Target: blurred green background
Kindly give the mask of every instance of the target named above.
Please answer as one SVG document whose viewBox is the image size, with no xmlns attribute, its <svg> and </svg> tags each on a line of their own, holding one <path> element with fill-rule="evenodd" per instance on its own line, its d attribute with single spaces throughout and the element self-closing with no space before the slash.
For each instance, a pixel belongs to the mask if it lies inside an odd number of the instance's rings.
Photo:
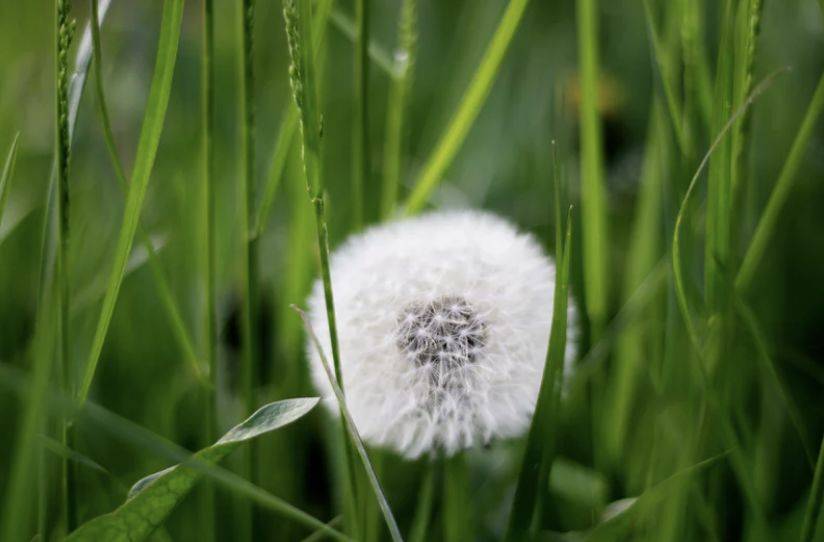
<svg viewBox="0 0 824 542">
<path fill-rule="evenodd" d="M 687 183 L 712 139 L 705 129 L 694 134 L 696 157 L 680 160 L 669 129 L 650 128 L 654 102 L 667 120 L 664 96 L 641 0 L 602 1 L 598 10 L 601 65 L 599 88 L 608 212 L 609 330 L 593 341 L 585 315 L 579 200 L 578 57 L 575 2 L 534 0 L 528 7 L 479 117 L 431 200 L 432 208 L 469 207 L 496 211 L 553 246 L 552 140 L 575 213 L 572 290 L 582 311 L 580 356 L 584 366 L 565 395 L 559 453 L 550 489 L 554 505 L 542 524 L 548 532 L 584 531 L 597 523 L 608 503 L 633 496 L 679 470 L 726 449 L 718 429 L 710 429 L 701 454 L 690 455 L 702 398 L 689 364 L 688 344 L 674 306 L 668 254 L 673 222 Z M 784 540 L 797 538 L 813 474 L 779 391 L 738 322 L 718 377 L 734 429 L 741 436 L 744 473 L 725 459 L 666 488 L 666 497 L 651 503 L 620 538 L 659 540 Z M 0 148 L 4 153 L 19 130 L 19 156 L 0 230 L 0 361 L 25 369 L 35 320 L 44 201 L 54 153 L 53 4 L 43 0 L 0 0 Z M 818 122 L 747 301 L 760 321 L 764 340 L 800 417 L 804 437 L 817 453 L 824 418 L 824 123 Z M 202 396 L 174 336 L 140 245 L 136 243 L 90 397 L 97 403 L 189 449 L 202 448 Z M 204 346 L 203 206 L 200 86 L 200 3 L 187 1 L 170 105 L 140 224 L 153 240 L 199 354 Z M 744 156 L 747 187 L 738 204 L 734 253 L 741 254 L 782 167 L 824 66 L 824 14 L 815 0 L 765 0 L 755 60 L 755 81 L 781 67 L 790 66 L 754 104 Z M 258 403 L 312 394 L 304 358 L 302 329 L 289 304 L 302 304 L 317 271 L 312 211 L 305 194 L 297 145 L 293 145 L 260 246 L 261 317 L 264 327 Z M 216 72 L 215 159 L 220 376 L 219 425 L 226 429 L 247 415 L 235 394 L 239 353 L 241 181 L 238 78 L 238 2 L 217 0 L 214 68 Z M 505 8 L 505 1 L 419 1 L 417 60 L 406 115 L 401 192 L 406 194 L 455 109 Z M 70 252 L 72 357 L 81 363 L 89 349 L 125 203 L 104 145 L 94 94 L 89 84 L 80 104 L 71 164 Z M 155 55 L 162 2 L 115 0 L 102 28 L 103 74 L 116 141 L 127 171 L 131 170 Z M 258 461 L 262 487 L 318 517 L 328 519 L 339 513 L 333 429 L 321 409 L 291 427 L 261 439 Z M 350 232 L 353 116 L 352 41 L 330 22 L 322 94 L 324 168 L 332 246 L 339 244 Z M 279 1 L 258 1 L 255 22 L 256 177 L 260 186 L 266 179 L 279 127 L 289 102 L 288 55 Z M 110 476 L 81 470 L 79 514 L 82 522 L 112 509 L 125 498 L 124 487 L 169 462 L 83 423 L 78 429 L 77 450 L 109 469 Z M 516 440 L 467 453 L 474 539 L 495 539 L 503 535 L 523 444 Z M 660 163 L 653 174 L 662 206 L 653 223 L 655 259 L 663 258 L 652 291 L 626 324 L 628 259 L 638 232 L 633 230 L 650 138 Z M 366 181 L 366 218 L 377 222 L 389 77 L 373 63 L 369 83 L 372 170 Z M 408 463 L 387 452 L 374 451 L 389 499 L 403 529 L 411 523 L 423 461 Z M 609 419 L 623 356 L 616 347 L 624 331 L 642 325 L 642 347 L 635 359 L 626 425 L 618 430 Z M 4 389 L 0 394 L 0 494 L 7 487 L 13 446 L 24 402 Z M 686 279 L 695 291 L 700 283 L 704 204 L 693 205 L 685 243 Z M 389 53 L 395 47 L 399 0 L 372 1 L 372 41 Z M 164 525 L 174 540 L 196 540 L 203 527 L 195 494 Z M 718 4 L 699 1 L 705 22 L 701 39 L 713 74 L 721 27 Z M 257 518 L 260 539 L 298 539 L 308 534 L 305 528 L 262 511 Z M 649 2 L 664 41 L 678 43 L 681 30 L 674 1 Z M 231 539 L 233 509 L 229 493 L 217 492 L 225 516 L 218 539 Z M 72 3 L 79 30 L 86 26 L 88 3 Z M 750 482 L 760 506 L 756 515 L 741 488 Z M 335 12 L 351 20 L 353 5 L 335 1 Z M 706 181 L 701 181 L 696 199 L 704 202 Z"/>
</svg>

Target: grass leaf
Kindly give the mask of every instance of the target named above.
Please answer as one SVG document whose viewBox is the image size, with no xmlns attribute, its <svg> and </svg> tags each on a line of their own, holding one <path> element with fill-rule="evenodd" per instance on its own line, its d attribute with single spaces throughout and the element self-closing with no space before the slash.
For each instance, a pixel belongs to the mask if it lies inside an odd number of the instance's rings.
<svg viewBox="0 0 824 542">
<path fill-rule="evenodd" d="M 490 43 L 463 96 L 456 112 L 426 162 L 404 207 L 406 214 L 414 214 L 422 209 L 460 148 L 479 113 L 490 91 L 504 56 L 518 27 L 529 0 L 510 0 Z"/>
<path fill-rule="evenodd" d="M 10 189 L 12 175 L 13 173 L 17 155 L 18 143 L 20 133 L 18 131 L 14 137 L 8 151 L 7 156 L 2 172 L 0 175 L 0 224 L 2 224 L 3 213 Z"/>
<path fill-rule="evenodd" d="M 136 231 L 162 131 L 170 94 L 180 34 L 184 0 L 165 0 L 156 63 L 130 184 L 123 219 L 118 238 L 113 265 L 109 276 L 108 285 L 78 394 L 81 402 L 86 398 L 91 386 L 117 299 Z"/>
<path fill-rule="evenodd" d="M 68 541 L 83 541 L 106 540 L 114 542 L 120 540 L 133 542 L 146 539 L 165 519 L 173 509 L 188 493 L 202 476 L 202 470 L 192 469 L 185 463 L 162 470 L 138 481 L 131 489 L 127 501 L 116 510 L 87 522 L 68 537 Z M 298 398 L 271 403 L 261 408 L 246 420 L 233 428 L 213 445 L 194 454 L 191 462 L 210 464 L 217 463 L 244 442 L 263 434 L 280 428 L 301 418 L 317 405 L 319 398 Z"/>
</svg>

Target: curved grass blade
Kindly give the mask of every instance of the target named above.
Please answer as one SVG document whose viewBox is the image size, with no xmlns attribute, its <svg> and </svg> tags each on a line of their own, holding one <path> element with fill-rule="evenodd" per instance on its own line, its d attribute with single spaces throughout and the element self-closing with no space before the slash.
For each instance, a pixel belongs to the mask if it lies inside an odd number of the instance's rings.
<svg viewBox="0 0 824 542">
<path fill-rule="evenodd" d="M 150 266 L 161 300 L 169 318 L 173 333 L 194 376 L 205 382 L 205 372 L 195 351 L 194 342 L 183 319 L 181 310 L 175 299 L 150 238 L 138 222 L 137 233 L 140 242 L 146 252 Z M 105 143 L 120 189 L 127 190 L 128 184 L 122 162 L 117 151 L 109 116 L 102 75 L 102 56 L 98 10 L 98 0 L 91 0 L 93 57 L 95 66 L 94 75 L 95 89 Z"/>
<path fill-rule="evenodd" d="M 101 540 L 134 542 L 145 539 L 160 525 L 203 475 L 202 470 L 193 470 L 187 462 L 153 474 L 139 481 L 133 486 L 125 503 L 113 512 L 94 519 L 82 526 L 68 537 L 69 541 Z M 300 398 L 275 402 L 262 407 L 246 420 L 233 428 L 213 445 L 194 454 L 191 463 L 213 464 L 218 462 L 237 448 L 240 444 L 265 433 L 273 431 L 297 420 L 313 409 L 318 404 L 319 398 Z"/>
<path fill-rule="evenodd" d="M 822 441 L 820 446 L 807 508 L 802 529 L 802 533 L 800 538 L 801 542 L 813 542 L 816 529 L 824 500 L 824 437 L 822 437 Z"/>
<path fill-rule="evenodd" d="M 103 304 L 78 394 L 81 404 L 86 398 L 91 386 L 117 299 L 136 230 L 163 127 L 177 54 L 183 10 L 184 0 L 165 0 L 156 63 L 131 179 L 123 219 L 115 252 L 115 256 Z"/>
<path fill-rule="evenodd" d="M 313 346 L 317 351 L 334 392 L 344 419 L 344 425 L 355 448 L 360 458 L 369 481 L 382 512 L 393 542 L 402 542 L 402 537 L 390 507 L 372 466 L 360 436 L 345 402 L 344 396 L 337 379 L 305 314 L 299 307 L 293 306 L 303 321 L 305 327 Z"/>
<path fill-rule="evenodd" d="M 8 151 L 6 160 L 1 174 L 0 175 L 0 224 L 2 224 L 3 213 L 10 189 L 11 180 L 15 165 L 16 159 L 20 132 L 17 132 L 14 137 Z"/>
<path fill-rule="evenodd" d="M 766 251 L 767 245 L 777 222 L 780 213 L 792 187 L 818 118 L 824 110 L 824 74 L 822 74 L 798 132 L 794 140 L 788 156 L 783 166 L 750 242 L 735 280 L 735 285 L 738 290 L 742 291 L 747 289 L 752 281 L 757 267 Z"/>
<path fill-rule="evenodd" d="M 723 140 L 737 120 L 743 115 L 760 95 L 767 90 L 779 75 L 786 73 L 787 69 L 780 69 L 765 77 L 753 90 L 747 98 L 728 120 L 713 141 L 699 165 L 688 186 L 677 214 L 673 234 L 671 255 L 676 295 L 678 306 L 685 323 L 690 341 L 697 352 L 701 352 L 700 342 L 694 320 L 689 306 L 682 266 L 680 244 L 680 232 L 686 213 L 687 208 L 698 181 L 710 158 L 715 150 Z"/>
<path fill-rule="evenodd" d="M 545 366 L 534 414 L 531 423 L 508 524 L 506 540 L 517 541 L 534 537 L 537 527 L 535 519 L 540 517 L 552 460 L 556 439 L 555 431 L 558 425 L 563 368 L 565 356 L 567 335 L 567 310 L 572 238 L 572 206 L 568 212 L 562 258 L 555 284 L 553 314 Z"/>
<path fill-rule="evenodd" d="M 41 435 L 41 439 L 46 449 L 59 456 L 65 458 L 90 469 L 107 476 L 111 476 L 111 472 L 97 462 L 87 456 L 72 449 L 55 439 L 45 435 Z"/>
<path fill-rule="evenodd" d="M 461 146 L 478 115 L 490 91 L 504 56 L 519 24 L 529 0 L 510 0 L 490 43 L 463 96 L 455 114 L 430 155 L 404 207 L 406 214 L 413 214 L 421 210 L 426 203 Z"/>
</svg>

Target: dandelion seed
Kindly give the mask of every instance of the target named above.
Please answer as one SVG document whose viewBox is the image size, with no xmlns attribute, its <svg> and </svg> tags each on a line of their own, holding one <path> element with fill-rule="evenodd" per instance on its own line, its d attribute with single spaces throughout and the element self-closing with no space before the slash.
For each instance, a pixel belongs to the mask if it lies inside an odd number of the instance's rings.
<svg viewBox="0 0 824 542">
<path fill-rule="evenodd" d="M 409 458 L 434 451 L 450 455 L 465 448 L 520 435 L 528 428 L 541 382 L 552 315 L 555 267 L 532 236 L 520 233 L 514 227 L 494 215 L 468 211 L 436 213 L 373 228 L 352 238 L 332 255 L 331 266 L 340 347 L 343 388 L 351 414 L 364 439 L 372 445 L 391 448 Z M 322 284 L 317 283 L 309 300 L 310 319 L 327 352 L 330 348 Z M 316 351 L 309 348 L 312 376 L 332 412 L 337 412 L 331 389 Z M 570 340 L 566 358 L 570 361 L 574 348 Z"/>
</svg>

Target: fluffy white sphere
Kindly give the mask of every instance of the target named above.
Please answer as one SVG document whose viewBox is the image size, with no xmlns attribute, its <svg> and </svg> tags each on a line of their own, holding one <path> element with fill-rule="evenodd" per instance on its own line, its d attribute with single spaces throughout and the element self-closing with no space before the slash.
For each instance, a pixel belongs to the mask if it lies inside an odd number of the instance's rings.
<svg viewBox="0 0 824 542">
<path fill-rule="evenodd" d="M 331 256 L 331 272 L 338 329 L 343 387 L 349 409 L 360 433 L 369 444 L 390 448 L 411 458 L 436 449 L 449 455 L 464 448 L 522 434 L 529 426 L 541 382 L 552 316 L 555 267 L 532 236 L 519 232 L 504 220 L 488 213 L 463 211 L 435 213 L 378 226 L 351 238 Z M 331 364 L 331 349 L 322 283 L 317 282 L 309 299 L 309 319 Z M 331 411 L 337 414 L 337 405 L 317 351 L 308 345 L 313 380 Z M 567 360 L 571 359 L 573 346 L 569 340 Z"/>
</svg>

